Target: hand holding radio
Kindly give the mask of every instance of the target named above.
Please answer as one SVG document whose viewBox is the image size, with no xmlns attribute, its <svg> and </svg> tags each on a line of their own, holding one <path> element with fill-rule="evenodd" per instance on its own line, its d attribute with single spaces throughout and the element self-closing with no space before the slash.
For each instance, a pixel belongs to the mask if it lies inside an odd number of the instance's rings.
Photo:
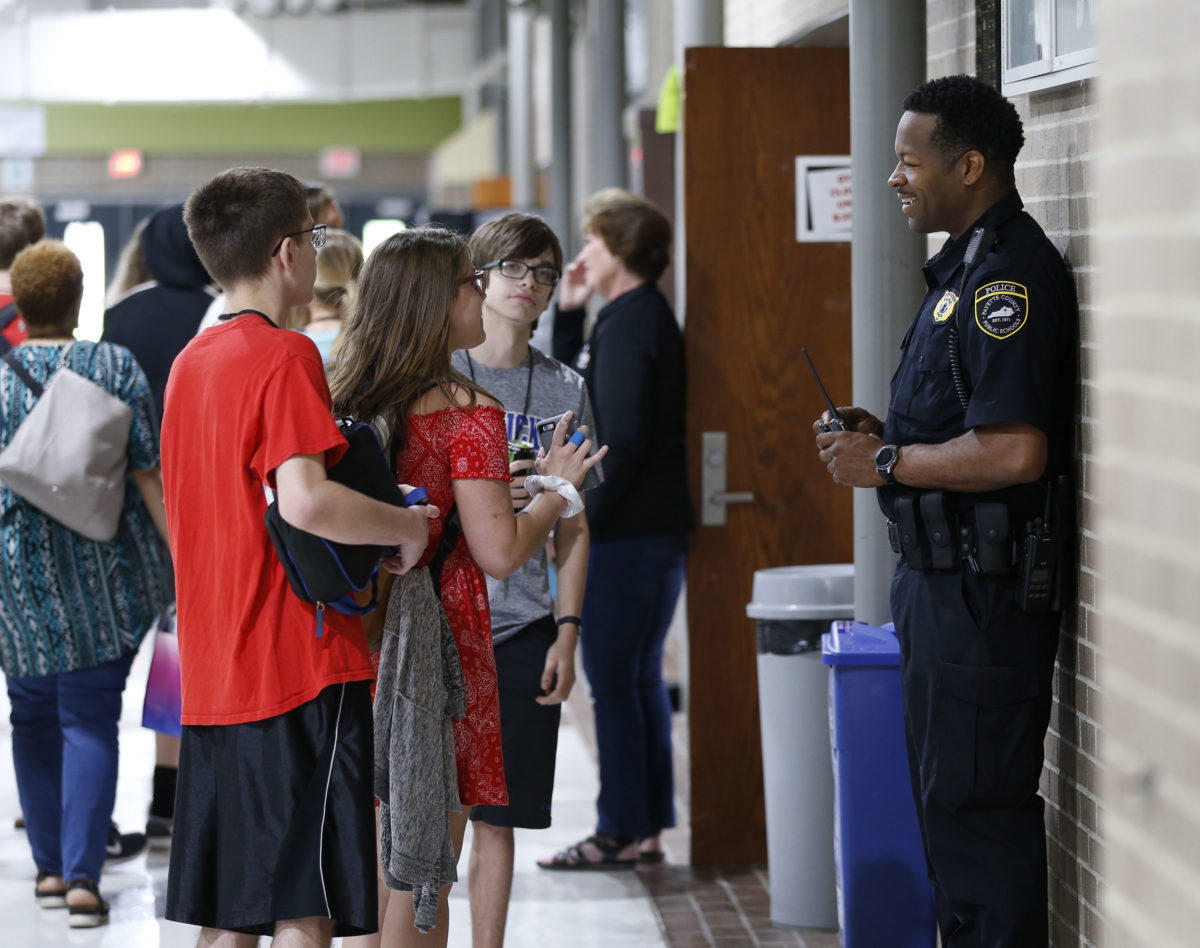
<svg viewBox="0 0 1200 948">
<path fill-rule="evenodd" d="M 849 431 L 817 433 L 817 442 L 821 462 L 825 464 L 835 482 L 844 486 L 859 487 L 878 487 L 883 481 L 876 467 L 875 456 L 884 443 L 877 435 Z"/>
<path fill-rule="evenodd" d="M 882 439 L 883 433 L 883 422 L 867 410 L 853 406 L 839 406 L 836 410 L 836 418 L 829 410 L 825 411 L 813 425 L 814 434 L 830 431 L 847 431 L 873 435 Z"/>
</svg>

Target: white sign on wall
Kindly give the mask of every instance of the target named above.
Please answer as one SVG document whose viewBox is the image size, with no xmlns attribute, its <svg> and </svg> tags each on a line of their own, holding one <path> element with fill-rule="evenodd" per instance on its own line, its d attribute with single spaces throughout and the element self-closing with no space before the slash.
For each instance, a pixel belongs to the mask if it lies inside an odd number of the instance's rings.
<svg viewBox="0 0 1200 948">
<path fill-rule="evenodd" d="M 850 156 L 796 156 L 796 239 L 800 242 L 817 242 L 850 241 L 852 226 L 852 189 Z"/>
<path fill-rule="evenodd" d="M 35 164 L 33 158 L 6 158 L 0 159 L 0 192 L 7 194 L 32 194 L 35 190 Z"/>
<path fill-rule="evenodd" d="M 46 147 L 45 109 L 40 106 L 8 106 L 0 107 L 0 155 L 9 158 L 30 158 L 39 157 L 45 153 Z"/>
</svg>

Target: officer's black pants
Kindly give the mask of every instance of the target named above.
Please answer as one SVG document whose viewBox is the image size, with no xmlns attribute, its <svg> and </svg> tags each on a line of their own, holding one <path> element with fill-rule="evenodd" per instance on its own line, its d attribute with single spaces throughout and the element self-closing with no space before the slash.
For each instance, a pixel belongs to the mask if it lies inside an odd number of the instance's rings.
<svg viewBox="0 0 1200 948">
<path fill-rule="evenodd" d="M 1048 943 L 1046 855 L 1043 802 L 1038 792 L 1051 699 L 1051 682 L 1059 628 L 1059 614 L 1023 614 L 1015 604 L 1015 579 L 979 576 L 967 567 L 948 572 L 910 570 L 901 563 L 892 582 L 891 604 L 901 647 L 903 693 L 911 777 L 944 948 L 1015 946 L 1034 948 Z"/>
</svg>

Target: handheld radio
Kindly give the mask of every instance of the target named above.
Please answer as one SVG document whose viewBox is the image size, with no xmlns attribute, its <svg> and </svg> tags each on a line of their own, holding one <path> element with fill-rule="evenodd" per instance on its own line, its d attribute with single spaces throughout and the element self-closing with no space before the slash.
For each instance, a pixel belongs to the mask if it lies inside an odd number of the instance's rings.
<svg viewBox="0 0 1200 948">
<path fill-rule="evenodd" d="M 810 369 L 818 387 L 827 405 L 832 418 L 829 423 L 820 423 L 820 427 L 823 432 L 847 430 L 834 404 L 830 398 L 824 386 L 812 360 L 806 348 L 802 347 L 801 351 Z"/>
</svg>

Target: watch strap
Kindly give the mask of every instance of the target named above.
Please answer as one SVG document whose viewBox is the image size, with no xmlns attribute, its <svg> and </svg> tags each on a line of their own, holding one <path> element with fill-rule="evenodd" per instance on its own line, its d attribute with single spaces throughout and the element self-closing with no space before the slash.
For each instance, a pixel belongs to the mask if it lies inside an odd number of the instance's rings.
<svg viewBox="0 0 1200 948">
<path fill-rule="evenodd" d="M 893 485 L 897 483 L 893 470 L 899 458 L 899 447 L 895 445 L 883 445 L 875 454 L 875 469 L 886 485 Z M 890 450 L 891 454 L 890 459 L 881 462 L 880 455 Z"/>
</svg>

